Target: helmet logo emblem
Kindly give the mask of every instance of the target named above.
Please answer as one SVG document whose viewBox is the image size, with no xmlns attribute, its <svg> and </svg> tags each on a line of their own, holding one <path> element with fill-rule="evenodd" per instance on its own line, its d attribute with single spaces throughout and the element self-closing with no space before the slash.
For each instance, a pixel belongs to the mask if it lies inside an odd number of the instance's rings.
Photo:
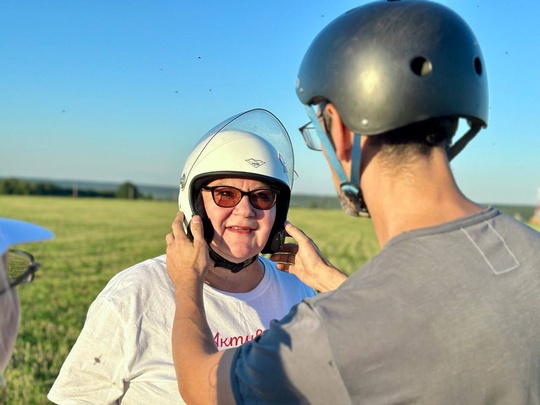
<svg viewBox="0 0 540 405">
<path fill-rule="evenodd" d="M 266 162 L 252 158 L 248 159 L 246 159 L 246 163 L 247 162 L 253 166 L 255 168 L 257 168 L 265 164 Z"/>
</svg>

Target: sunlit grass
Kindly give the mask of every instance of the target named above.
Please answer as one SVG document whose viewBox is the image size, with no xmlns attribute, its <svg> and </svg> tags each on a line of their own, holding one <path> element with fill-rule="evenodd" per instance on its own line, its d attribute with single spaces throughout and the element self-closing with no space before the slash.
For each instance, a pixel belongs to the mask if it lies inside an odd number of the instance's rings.
<svg viewBox="0 0 540 405">
<path fill-rule="evenodd" d="M 176 202 L 148 201 L 134 201 L 107 199 L 84 199 L 6 196 L 0 196 L 1 216 L 26 220 L 50 228 L 57 236 L 50 242 L 22 245 L 18 247 L 33 253 L 42 266 L 33 284 L 19 288 L 22 312 L 22 321 L 14 354 L 5 374 L 8 385 L 8 404 L 47 404 L 46 395 L 82 327 L 88 307 L 112 276 L 122 270 L 145 259 L 164 253 L 166 235 L 177 210 Z M 292 208 L 288 219 L 308 234 L 335 266 L 350 274 L 379 251 L 371 220 L 350 218 L 340 210 Z"/>
<path fill-rule="evenodd" d="M 165 253 L 165 237 L 177 209 L 176 203 L 172 202 L 32 197 L 15 197 L 1 196 L 0 203 L 2 216 L 25 220 L 39 224 L 52 230 L 56 236 L 52 241 L 18 246 L 30 251 L 42 265 L 33 284 L 24 286 L 19 289 L 22 313 L 22 319 L 14 355 L 5 374 L 8 385 L 8 404 L 47 404 L 46 394 L 53 382 L 63 361 L 80 332 L 89 305 L 113 275 L 127 267 L 144 259 Z"/>
<path fill-rule="evenodd" d="M 5 374 L 8 385 L 8 404 L 47 404 L 46 395 L 82 327 L 88 307 L 112 276 L 122 270 L 145 259 L 165 253 L 165 239 L 177 209 L 176 202 L 115 200 L 107 199 L 85 199 L 8 196 L 0 196 L 1 216 L 34 222 L 52 230 L 56 236 L 54 240 L 43 243 L 26 244 L 18 247 L 30 251 L 42 265 L 33 284 L 19 288 L 22 312 L 22 320 L 14 354 Z M 300 209 L 291 209 L 289 219 L 311 236 L 332 263 L 349 274 L 377 251 L 370 220 L 355 220 L 336 210 Z"/>
</svg>

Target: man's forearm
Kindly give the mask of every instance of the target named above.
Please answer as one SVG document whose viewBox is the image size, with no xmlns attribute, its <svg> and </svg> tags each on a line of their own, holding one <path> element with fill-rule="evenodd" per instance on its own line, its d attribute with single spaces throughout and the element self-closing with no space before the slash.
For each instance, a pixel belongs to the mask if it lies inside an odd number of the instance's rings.
<svg viewBox="0 0 540 405">
<path fill-rule="evenodd" d="M 181 289 L 177 289 L 175 299 L 176 305 L 176 309 L 173 327 L 173 353 L 176 362 L 177 356 L 188 356 L 192 353 L 196 355 L 214 354 L 218 351 L 213 340 L 211 332 L 206 319 L 202 290 L 203 290 L 202 284 L 198 281 L 193 281 L 191 286 L 186 286 Z"/>
<path fill-rule="evenodd" d="M 324 271 L 319 272 L 318 284 L 314 288 L 321 292 L 325 292 L 334 290 L 338 288 L 348 277 L 347 275 L 336 268 L 332 266 L 327 266 Z"/>
<path fill-rule="evenodd" d="M 175 299 L 176 309 L 172 333 L 172 353 L 180 392 L 185 402 L 191 404 L 204 404 L 223 403 L 233 403 L 233 398 L 229 374 L 234 350 L 219 352 L 213 340 L 213 336 L 206 319 L 203 296 L 204 278 L 210 264 L 200 216 L 193 216 L 191 223 L 193 241 L 188 238 L 183 228 L 183 213 L 179 212 L 172 224 L 172 232 L 166 236 L 167 248 L 167 271 L 175 288 Z"/>
<path fill-rule="evenodd" d="M 173 327 L 172 348 L 179 389 L 184 400 L 190 404 L 207 404 L 218 403 L 218 392 L 225 397 L 220 403 L 232 402 L 232 396 L 227 368 L 231 364 L 220 364 L 224 352 L 219 352 L 214 342 L 212 334 L 205 316 L 202 281 L 194 279 L 185 282 L 181 289 L 177 289 L 176 298 L 176 310 Z M 218 389 L 219 384 L 225 384 L 225 388 Z M 223 373 L 223 377 L 218 378 L 219 373 Z M 222 393 L 229 393 L 230 397 Z"/>
</svg>

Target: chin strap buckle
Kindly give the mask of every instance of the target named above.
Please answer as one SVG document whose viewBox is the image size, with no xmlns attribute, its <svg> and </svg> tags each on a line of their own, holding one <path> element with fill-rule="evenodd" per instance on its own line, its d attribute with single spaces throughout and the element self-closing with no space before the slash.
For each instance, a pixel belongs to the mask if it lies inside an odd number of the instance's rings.
<svg viewBox="0 0 540 405">
<path fill-rule="evenodd" d="M 237 273 L 245 268 L 254 262 L 258 258 L 258 254 L 240 263 L 234 263 L 227 260 L 218 254 L 211 248 L 209 248 L 209 254 L 210 258 L 215 262 L 214 267 L 221 267 L 225 268 L 229 270 L 233 273 Z"/>
</svg>

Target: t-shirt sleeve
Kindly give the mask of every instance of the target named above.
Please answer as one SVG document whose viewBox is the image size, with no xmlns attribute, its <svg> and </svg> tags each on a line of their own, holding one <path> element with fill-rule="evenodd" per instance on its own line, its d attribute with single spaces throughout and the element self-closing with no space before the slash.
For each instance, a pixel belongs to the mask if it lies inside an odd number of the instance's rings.
<svg viewBox="0 0 540 405">
<path fill-rule="evenodd" d="M 350 403 L 349 395 L 335 363 L 323 322 L 312 307 L 305 301 L 296 306 L 280 321 L 272 321 L 269 329 L 256 339 L 238 348 L 231 366 L 231 383 L 236 402 L 240 404 L 256 403 L 260 404 L 289 403 L 307 404 Z"/>
<path fill-rule="evenodd" d="M 107 300 L 102 297 L 98 297 L 89 308 L 85 324 L 74 346 L 66 359 L 54 384 L 48 395 L 50 401 L 60 404 L 113 404 L 124 394 L 124 383 L 123 379 L 126 359 L 123 358 L 123 348 L 124 340 L 123 323 L 115 307 Z"/>
</svg>

